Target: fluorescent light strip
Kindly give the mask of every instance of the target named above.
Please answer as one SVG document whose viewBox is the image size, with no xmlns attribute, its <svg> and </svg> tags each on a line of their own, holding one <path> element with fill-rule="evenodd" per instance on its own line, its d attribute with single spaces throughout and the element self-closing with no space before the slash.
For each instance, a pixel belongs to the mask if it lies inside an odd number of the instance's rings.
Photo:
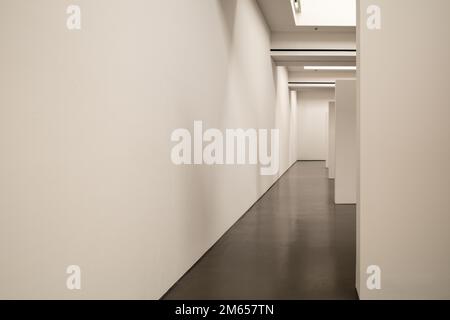
<svg viewBox="0 0 450 320">
<path fill-rule="evenodd" d="M 335 84 L 290 84 L 289 86 L 292 88 L 335 88 Z"/>
<path fill-rule="evenodd" d="M 355 71 L 357 70 L 356 66 L 306 66 L 305 65 L 304 70 L 308 70 L 319 71 L 317 70 L 324 71 Z"/>
</svg>

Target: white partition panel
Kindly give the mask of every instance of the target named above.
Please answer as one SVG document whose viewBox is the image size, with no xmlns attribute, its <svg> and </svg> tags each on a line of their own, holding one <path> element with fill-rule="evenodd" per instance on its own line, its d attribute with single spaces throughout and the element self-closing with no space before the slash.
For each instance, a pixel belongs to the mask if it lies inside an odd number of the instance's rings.
<svg viewBox="0 0 450 320">
<path fill-rule="evenodd" d="M 358 204 L 358 253 L 357 286 L 361 299 L 450 299 L 450 105 L 448 97 L 450 90 L 450 43 L 449 39 L 450 21 L 448 17 L 450 10 L 450 0 L 421 1 L 417 0 L 361 0 L 359 10 L 360 29 L 358 34 L 359 50 L 359 105 L 358 109 L 359 129 L 360 168 Z M 380 287 L 367 286 L 368 275 L 377 270 L 372 266 L 379 267 Z"/>
<path fill-rule="evenodd" d="M 334 180 L 335 176 L 335 123 L 336 117 L 335 106 L 335 102 L 330 100 L 329 105 L 329 112 L 328 116 L 329 122 L 329 143 L 328 160 L 329 178 Z"/>
<path fill-rule="evenodd" d="M 335 200 L 336 204 L 356 204 L 356 169 L 357 165 L 356 142 L 356 80 L 338 80 L 336 83 L 336 131 L 335 176 Z"/>
</svg>

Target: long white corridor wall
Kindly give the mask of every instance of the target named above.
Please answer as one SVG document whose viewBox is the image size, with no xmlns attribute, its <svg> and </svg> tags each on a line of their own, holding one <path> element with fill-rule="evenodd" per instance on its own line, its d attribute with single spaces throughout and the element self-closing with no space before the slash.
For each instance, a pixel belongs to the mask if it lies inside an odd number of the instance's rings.
<svg viewBox="0 0 450 320">
<path fill-rule="evenodd" d="M 258 166 L 176 166 L 170 161 L 171 133 L 178 128 L 192 129 L 194 120 L 202 120 L 205 128 L 281 128 L 281 175 L 292 162 L 289 138 L 292 124 L 286 70 L 274 68 L 270 55 L 270 32 L 254 0 L 145 1 L 129 0 L 78 0 L 82 15 L 82 30 L 68 31 L 65 24 L 67 3 L 63 1 L 2 0 L 0 15 L 1 26 L 0 75 L 0 147 L 0 298 L 117 299 L 148 299 L 161 297 L 201 256 L 278 178 L 260 176 Z M 79 264 L 82 271 L 82 291 L 66 289 L 66 267 Z"/>
<path fill-rule="evenodd" d="M 306 161 L 323 161 L 327 160 L 328 150 L 328 115 L 329 101 L 334 99 L 334 89 L 307 89 L 298 92 L 298 150 L 299 160 Z"/>
</svg>

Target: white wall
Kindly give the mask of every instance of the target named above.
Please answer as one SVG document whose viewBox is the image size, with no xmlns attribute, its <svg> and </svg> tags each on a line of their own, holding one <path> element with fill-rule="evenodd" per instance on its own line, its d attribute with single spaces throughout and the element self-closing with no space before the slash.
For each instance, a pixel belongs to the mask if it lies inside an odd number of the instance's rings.
<svg viewBox="0 0 450 320">
<path fill-rule="evenodd" d="M 325 164 L 326 169 L 330 168 L 329 167 L 330 153 L 329 154 L 330 138 L 330 134 L 329 121 L 330 123 L 329 114 L 329 108 L 326 116 L 326 120 L 328 124 L 328 133 L 327 144 L 328 146 L 326 159 Z"/>
<path fill-rule="evenodd" d="M 450 71 L 450 44 L 448 40 L 450 1 L 444 0 L 423 1 L 415 0 L 361 0 L 359 11 L 361 26 L 358 38 L 360 50 L 359 62 L 360 68 L 359 80 L 360 164 L 358 211 L 358 288 L 361 299 L 450 299 L 450 147 L 450 112 L 448 96 L 450 85 L 448 78 Z M 374 4 L 380 5 L 382 16 L 381 30 L 367 30 L 366 25 L 366 13 L 368 6 Z M 368 290 L 366 286 L 367 275 L 366 271 L 369 265 L 378 265 L 382 271 L 381 290 Z"/>
<path fill-rule="evenodd" d="M 275 125 L 280 131 L 280 148 L 282 151 L 280 155 L 280 173 L 283 174 L 297 159 L 293 158 L 297 151 L 289 148 L 297 146 L 297 144 L 295 132 L 297 132 L 297 121 L 294 119 L 297 114 L 296 106 L 292 106 L 292 94 L 289 90 L 289 76 L 287 67 L 281 66 L 276 67 L 276 80 L 277 86 L 276 95 L 276 104 Z"/>
<path fill-rule="evenodd" d="M 289 144 L 292 123 L 286 69 L 274 69 L 269 55 L 270 43 L 269 31 L 255 2 L 250 0 L 142 1 L 96 0 L 78 0 L 82 13 L 82 31 L 66 30 L 66 7 L 73 1 L 54 1 L 2 0 L 0 14 L 0 91 L 0 298 L 125 298 L 142 299 L 159 298 L 272 184 L 277 177 L 261 177 L 257 166 L 224 167 L 174 166 L 170 160 L 170 134 L 177 128 L 192 128 L 193 120 L 203 120 L 205 126 L 219 128 L 282 128 L 281 173 L 291 164 Z M 74 263 L 82 267 L 82 291 L 66 290 L 66 267 Z"/>
<path fill-rule="evenodd" d="M 355 80 L 356 74 L 354 71 L 349 72 L 345 71 L 332 72 L 322 71 L 317 72 L 315 71 L 308 71 L 303 70 L 299 71 L 291 71 L 289 74 L 289 80 L 292 82 L 334 82 L 338 79 L 351 79 Z M 327 63 L 330 65 L 339 65 L 339 63 Z M 349 63 L 354 65 L 356 63 Z M 291 67 L 292 69 L 297 67 Z M 304 68 L 303 66 L 299 68 Z"/>
<path fill-rule="evenodd" d="M 336 110 L 335 137 L 335 204 L 356 204 L 357 145 L 356 131 L 356 80 L 336 80 L 336 95 L 335 104 Z"/>
<path fill-rule="evenodd" d="M 356 41 L 355 32 L 348 32 L 350 31 L 342 32 L 309 32 L 306 31 L 302 32 L 273 32 L 271 36 L 271 48 L 274 49 L 356 49 Z"/>
<path fill-rule="evenodd" d="M 336 150 L 335 143 L 335 131 L 336 125 L 335 127 L 336 119 L 336 113 L 335 102 L 330 100 L 329 105 L 328 122 L 329 126 L 328 133 L 328 167 L 329 171 L 328 171 L 330 180 L 335 178 L 335 154 Z"/>
<path fill-rule="evenodd" d="M 290 107 L 291 113 L 290 120 L 291 118 L 290 129 L 290 139 L 289 137 L 290 144 L 289 148 L 290 152 L 290 159 L 289 163 L 291 164 L 298 161 L 298 129 L 299 131 L 298 124 L 298 99 L 296 90 L 290 90 Z"/>
<path fill-rule="evenodd" d="M 298 104 L 299 108 L 298 113 L 298 152 L 299 160 L 308 161 L 326 161 L 328 152 L 328 104 L 331 99 L 334 99 L 334 89 L 310 89 L 306 90 L 298 91 Z"/>
</svg>

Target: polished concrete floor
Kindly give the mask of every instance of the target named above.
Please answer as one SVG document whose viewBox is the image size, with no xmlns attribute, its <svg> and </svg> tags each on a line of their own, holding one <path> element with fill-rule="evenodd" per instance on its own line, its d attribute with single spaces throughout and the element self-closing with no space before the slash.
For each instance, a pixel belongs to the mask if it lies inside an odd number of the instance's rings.
<svg viewBox="0 0 450 320">
<path fill-rule="evenodd" d="M 327 179 L 327 170 L 324 162 L 298 162 L 250 209 L 248 213 L 231 228 L 217 243 L 163 298 L 168 299 L 338 299 L 357 299 L 355 287 L 355 206 L 348 205 L 340 206 L 334 205 L 333 198 L 334 191 L 333 182 Z"/>
</svg>

